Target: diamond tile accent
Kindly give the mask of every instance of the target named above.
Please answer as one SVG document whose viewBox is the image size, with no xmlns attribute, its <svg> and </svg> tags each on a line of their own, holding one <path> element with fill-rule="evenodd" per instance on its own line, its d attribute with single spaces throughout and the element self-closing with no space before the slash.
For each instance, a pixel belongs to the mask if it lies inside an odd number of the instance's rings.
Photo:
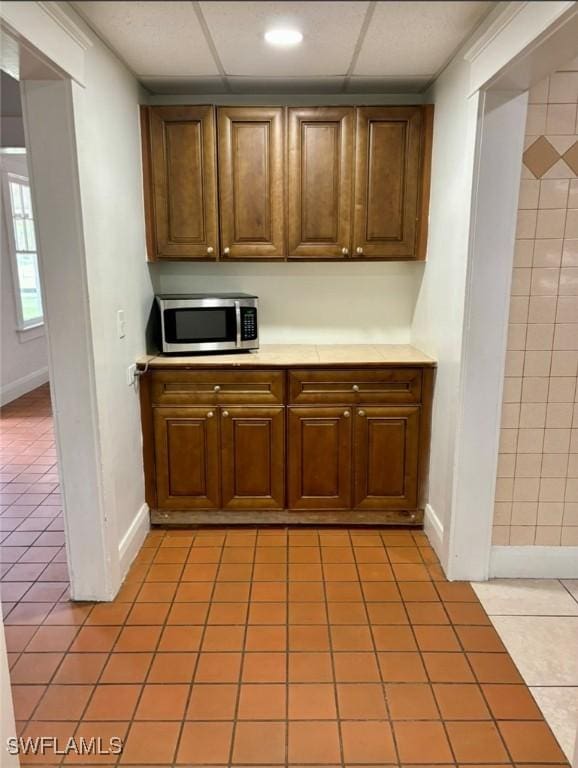
<svg viewBox="0 0 578 768">
<path fill-rule="evenodd" d="M 527 148 L 523 155 L 523 161 L 525 166 L 538 178 L 542 177 L 560 158 L 559 153 L 546 138 L 545 136 L 540 136 L 536 141 Z"/>
<path fill-rule="evenodd" d="M 563 159 L 573 172 L 575 174 L 578 176 L 578 140 L 564 153 Z"/>
</svg>

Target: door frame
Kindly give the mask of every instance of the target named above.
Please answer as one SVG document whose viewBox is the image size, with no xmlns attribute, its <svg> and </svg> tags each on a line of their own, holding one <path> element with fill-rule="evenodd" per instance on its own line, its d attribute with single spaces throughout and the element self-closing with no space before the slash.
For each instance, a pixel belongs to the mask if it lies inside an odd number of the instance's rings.
<svg viewBox="0 0 578 768">
<path fill-rule="evenodd" d="M 510 547 L 492 547 L 492 532 L 511 281 L 528 89 L 572 58 L 578 33 L 578 2 L 552 2 L 512 4 L 464 55 L 470 61 L 472 93 L 480 90 L 472 196 L 457 423 L 454 456 L 455 469 L 448 532 L 426 521 L 426 529 L 439 552 L 449 579 L 485 580 L 494 575 L 524 575 L 520 572 L 505 574 L 499 551 Z M 564 566 L 578 577 L 577 559 L 573 552 Z M 501 28 L 494 26 L 502 18 Z"/>
</svg>

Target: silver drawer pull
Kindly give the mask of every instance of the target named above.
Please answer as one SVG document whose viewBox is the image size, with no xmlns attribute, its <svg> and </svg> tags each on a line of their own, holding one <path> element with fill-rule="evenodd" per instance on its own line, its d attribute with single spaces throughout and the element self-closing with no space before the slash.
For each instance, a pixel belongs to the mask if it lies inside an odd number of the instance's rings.
<svg viewBox="0 0 578 768">
<path fill-rule="evenodd" d="M 359 410 L 358 413 L 358 415 L 362 417 L 365 416 L 365 411 L 363 410 Z"/>
<path fill-rule="evenodd" d="M 352 385 L 352 390 L 355 392 L 359 392 L 359 385 L 355 384 Z"/>
<path fill-rule="evenodd" d="M 229 412 L 226 410 L 225 409 L 222 413 L 223 417 L 226 418 L 229 416 Z"/>
<path fill-rule="evenodd" d="M 216 386 L 215 384 L 213 388 L 214 392 L 219 392 L 221 389 L 220 385 L 217 384 Z"/>
<path fill-rule="evenodd" d="M 209 411 L 207 414 L 207 418 L 213 418 L 214 414 L 214 412 L 213 411 Z"/>
<path fill-rule="evenodd" d="M 349 418 L 350 416 L 350 411 L 346 410 L 345 410 L 343 414 L 343 415 L 345 418 Z"/>
</svg>

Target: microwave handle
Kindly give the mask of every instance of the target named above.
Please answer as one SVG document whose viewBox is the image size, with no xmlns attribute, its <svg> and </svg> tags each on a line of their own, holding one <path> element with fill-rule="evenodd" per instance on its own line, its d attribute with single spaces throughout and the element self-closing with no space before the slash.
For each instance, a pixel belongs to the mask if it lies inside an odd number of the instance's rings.
<svg viewBox="0 0 578 768">
<path fill-rule="evenodd" d="M 240 302 L 235 300 L 236 329 L 236 347 L 240 349 L 241 347 L 241 315 Z"/>
</svg>

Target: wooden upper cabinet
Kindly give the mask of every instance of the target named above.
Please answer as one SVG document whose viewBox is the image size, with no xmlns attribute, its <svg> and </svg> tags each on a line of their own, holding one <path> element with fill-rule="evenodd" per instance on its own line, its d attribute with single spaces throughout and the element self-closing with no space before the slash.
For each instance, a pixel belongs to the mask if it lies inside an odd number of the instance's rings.
<svg viewBox="0 0 578 768">
<path fill-rule="evenodd" d="M 148 240 L 149 258 L 194 259 L 215 259 L 218 252 L 217 178 L 214 108 L 210 106 L 155 106 L 142 109 L 143 148 L 146 198 L 148 218 Z"/>
<path fill-rule="evenodd" d="M 350 107 L 305 107 L 288 109 L 288 258 L 318 259 L 347 257 L 350 249 L 354 122 L 354 109 Z"/>
<path fill-rule="evenodd" d="M 282 107 L 221 107 L 218 111 L 219 192 L 221 234 L 221 256 L 226 259 L 285 258 L 284 194 L 284 111 Z"/>
<path fill-rule="evenodd" d="M 424 257 L 418 248 L 423 238 L 419 230 L 422 217 L 422 199 L 427 198 L 428 166 L 426 159 L 424 127 L 424 108 L 420 106 L 396 107 L 373 106 L 357 108 L 356 141 L 356 161 L 354 227 L 352 256 L 360 258 L 394 258 L 407 259 Z"/>
</svg>

